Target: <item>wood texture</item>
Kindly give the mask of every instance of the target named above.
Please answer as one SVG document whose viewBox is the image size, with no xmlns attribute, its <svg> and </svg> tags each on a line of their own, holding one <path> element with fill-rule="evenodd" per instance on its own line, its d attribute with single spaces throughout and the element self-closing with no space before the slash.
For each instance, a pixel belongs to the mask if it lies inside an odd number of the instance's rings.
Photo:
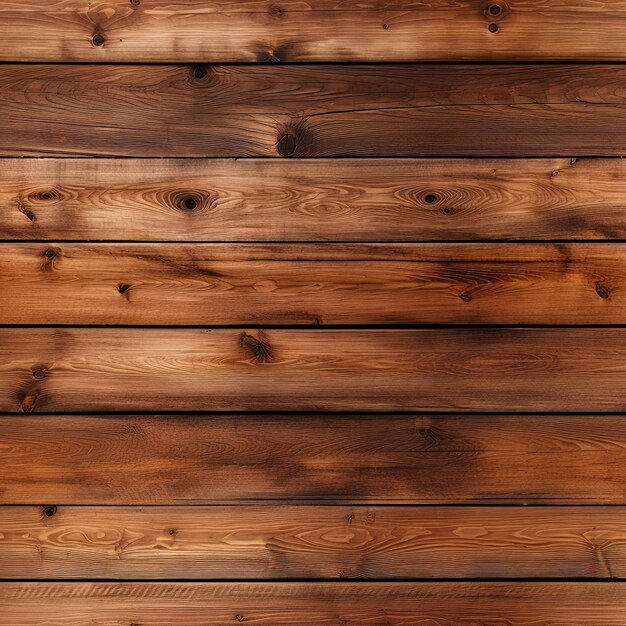
<svg viewBox="0 0 626 626">
<path fill-rule="evenodd" d="M 76 0 L 54 0 L 43 5 L 33 0 L 16 0 L 5 2 L 0 15 L 4 26 L 0 40 L 0 61 L 139 61 L 164 62 L 201 61 L 211 62 L 322 61 L 525 60 L 626 60 L 626 4 L 621 0 L 589 2 L 548 0 L 497 0 L 479 3 L 472 0 L 365 0 L 284 0 L 277 3 L 272 0 L 216 0 L 211 2 L 150 0 L 94 2 L 85 4 Z"/>
<path fill-rule="evenodd" d="M 222 410 L 262 410 L 569 411 L 623 411 L 626 406 L 626 329 L 597 328 L 545 329 L 311 330 L 32 328 L 0 328 L 0 411 L 7 412 Z"/>
<path fill-rule="evenodd" d="M 619 159 L 393 159 L 240 160 L 158 159 L 10 159 L 0 159 L 0 238 L 9 240 L 270 241 L 415 241 L 555 239 L 626 239 L 626 163 Z"/>
<path fill-rule="evenodd" d="M 622 578 L 626 577 L 626 522 L 623 507 L 348 507 L 342 506 L 132 507 L 0 507 L 0 578 L 32 578 L 196 579 L 375 578 L 411 577 L 422 578 L 466 578 L 571 577 Z"/>
<path fill-rule="evenodd" d="M 562 626 L 622 626 L 626 615 L 626 602 L 622 583 L 484 583 L 452 582 L 445 583 L 176 583 L 7 583 L 0 587 L 0 610 L 12 626 L 83 626 L 87 623 L 96 626 L 117 626 L 130 623 L 151 626 L 180 623 L 190 626 L 221 626 L 225 624 L 250 623 L 266 626 L 302 624 L 334 626 L 338 624 L 363 625 L 367 624 L 447 626 L 451 624 L 506 624 L 510 626 Z"/>
<path fill-rule="evenodd" d="M 377 245 L 319 244 L 315 245 L 159 244 L 0 244 L 0 324 L 254 325 L 391 324 L 626 324 L 626 244 L 467 244 Z"/>
<path fill-rule="evenodd" d="M 623 91 L 626 67 L 611 65 L 467 65 L 220 66 L 199 68 L 180 66 L 10 65 L 0 65 L 0 156 L 66 155 L 226 157 L 423 156 L 622 156 L 626 154 L 626 101 Z"/>
<path fill-rule="evenodd" d="M 623 485 L 626 480 L 626 422 L 622 416 L 591 415 L 319 415 L 286 413 L 275 415 L 134 415 L 1 416 L 0 423 L 0 461 L 9 470 L 0 478 L 0 497 L 3 504 L 205 504 L 291 500 L 355 503 L 487 503 L 626 504 Z"/>
</svg>

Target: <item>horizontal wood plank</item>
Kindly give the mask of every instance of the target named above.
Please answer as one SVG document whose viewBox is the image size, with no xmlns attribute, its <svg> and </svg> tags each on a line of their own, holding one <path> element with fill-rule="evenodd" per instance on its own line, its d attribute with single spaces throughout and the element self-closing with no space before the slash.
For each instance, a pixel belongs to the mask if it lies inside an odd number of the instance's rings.
<svg viewBox="0 0 626 626">
<path fill-rule="evenodd" d="M 0 39 L 0 61 L 136 61 L 165 62 L 200 61 L 212 62 L 323 61 L 523 60 L 625 60 L 626 4 L 621 0 L 595 2 L 546 0 L 539 3 L 529 0 L 496 0 L 480 3 L 470 0 L 387 0 L 383 1 L 329 0 L 320 1 L 220 0 L 209 2 L 150 0 L 111 0 L 105 4 L 85 4 L 76 0 L 52 0 L 43 7 L 33 0 L 4 3 L 0 13 L 4 27 Z"/>
<path fill-rule="evenodd" d="M 87 155 L 155 157 L 277 157 L 384 156 L 622 156 L 626 154 L 626 98 L 623 93 L 626 67 L 611 65 L 407 65 L 216 66 L 210 67 L 119 65 L 0 65 L 0 156 Z"/>
<path fill-rule="evenodd" d="M 117 626 L 130 623 L 151 626 L 180 623 L 190 626 L 222 626 L 226 624 L 249 623 L 264 626 L 303 624 L 320 625 L 348 624 L 353 625 L 382 624 L 397 626 L 412 624 L 486 624 L 505 623 L 510 626 L 524 626 L 572 624 L 579 626 L 623 626 L 626 615 L 626 596 L 621 583 L 527 583 L 477 583 L 461 582 L 439 583 L 94 583 L 41 583 L 13 582 L 0 585 L 0 607 L 6 620 L 13 626 L 49 626 L 52 615 L 55 626 Z"/>
<path fill-rule="evenodd" d="M 205 504 L 291 500 L 360 503 L 492 503 L 625 504 L 626 458 L 626 421 L 622 415 L 398 415 L 224 414 L 199 416 L 112 415 L 4 416 L 0 418 L 0 463 L 9 470 L 0 476 L 0 503 L 7 504 L 56 505 L 75 504 Z"/>
<path fill-rule="evenodd" d="M 437 324 L 626 324 L 626 244 L 427 244 L 417 245 L 298 244 L 266 245 L 206 244 L 35 244 L 0 244 L 0 324 L 208 325 Z"/>
<path fill-rule="evenodd" d="M 620 159 L 340 159 L 291 160 L 259 159 L 244 160 L 156 159 L 7 159 L 0 159 L 0 239 L 15 240 L 316 241 L 414 241 L 556 239 L 626 239 L 626 163 Z"/>
<path fill-rule="evenodd" d="M 623 411 L 626 407 L 626 330 L 620 328 L 490 329 L 358 330 L 290 329 L 253 330 L 231 329 L 21 328 L 0 328 L 0 412 L 126 411 L 283 410 L 560 411 Z"/>
<path fill-rule="evenodd" d="M 62 578 L 167 579 L 376 578 L 412 577 L 419 578 L 474 578 L 567 577 L 625 578 L 626 574 L 626 520 L 621 507 L 399 507 L 283 506 L 189 507 L 0 507 L 0 577 L 7 579 Z"/>
</svg>

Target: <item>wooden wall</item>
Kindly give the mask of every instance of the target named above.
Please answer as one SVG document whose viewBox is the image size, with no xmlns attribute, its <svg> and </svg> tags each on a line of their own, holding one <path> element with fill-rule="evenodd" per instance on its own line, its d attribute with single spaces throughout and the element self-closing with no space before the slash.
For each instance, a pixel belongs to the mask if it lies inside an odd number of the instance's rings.
<svg viewBox="0 0 626 626">
<path fill-rule="evenodd" d="M 626 622 L 626 510 L 626 160 L 626 0 L 540 0 L 0 0 L 0 624 L 11 626 L 421 625 L 625 626 Z"/>
</svg>

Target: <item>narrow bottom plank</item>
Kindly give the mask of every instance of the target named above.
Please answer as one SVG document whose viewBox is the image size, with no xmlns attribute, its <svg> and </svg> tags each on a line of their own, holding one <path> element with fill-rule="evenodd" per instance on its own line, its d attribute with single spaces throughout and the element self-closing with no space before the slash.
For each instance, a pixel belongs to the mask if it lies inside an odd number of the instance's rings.
<svg viewBox="0 0 626 626">
<path fill-rule="evenodd" d="M 294 624 L 348 626 L 367 624 L 441 626 L 453 624 L 525 626 L 622 626 L 626 621 L 626 585 L 618 583 L 243 583 L 7 583 L 0 586 L 0 608 L 6 624 L 13 626 L 130 626 L 163 626 L 174 623 L 189 626 L 217 626 L 247 624 L 262 626 Z"/>
<path fill-rule="evenodd" d="M 282 504 L 263 506 L 182 506 L 150 507 L 0 506 L 0 579 L 117 579 L 174 580 L 360 578 L 368 579 L 415 578 L 601 578 L 626 577 L 626 507 L 445 507 L 307 506 Z"/>
</svg>

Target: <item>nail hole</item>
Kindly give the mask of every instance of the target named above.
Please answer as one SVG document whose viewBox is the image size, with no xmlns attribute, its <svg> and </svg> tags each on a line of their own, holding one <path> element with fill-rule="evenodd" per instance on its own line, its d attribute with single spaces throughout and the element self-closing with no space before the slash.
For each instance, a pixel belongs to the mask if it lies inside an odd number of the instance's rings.
<svg viewBox="0 0 626 626">
<path fill-rule="evenodd" d="M 55 506 L 46 506 L 44 509 L 44 514 L 48 517 L 54 516 L 57 511 L 57 507 Z"/>
<path fill-rule="evenodd" d="M 489 24 L 488 30 L 492 33 L 496 33 L 499 29 L 497 24 L 493 23 Z"/>
<path fill-rule="evenodd" d="M 93 45 L 96 46 L 101 46 L 105 43 L 105 39 L 103 35 L 99 34 L 97 34 L 93 36 L 92 41 Z"/>
<path fill-rule="evenodd" d="M 176 535 L 176 530 L 174 529 L 170 529 L 168 532 L 169 535 L 172 536 Z"/>
</svg>

